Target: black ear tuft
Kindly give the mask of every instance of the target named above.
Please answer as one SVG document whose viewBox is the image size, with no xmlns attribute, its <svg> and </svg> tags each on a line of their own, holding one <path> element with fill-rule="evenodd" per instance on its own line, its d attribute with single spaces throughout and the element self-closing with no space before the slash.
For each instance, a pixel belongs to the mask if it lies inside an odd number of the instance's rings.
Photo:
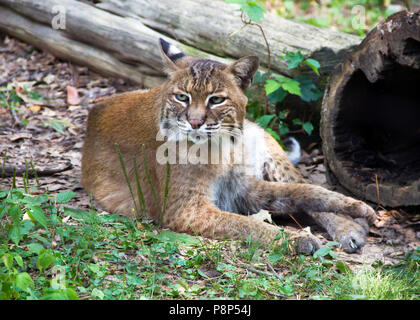
<svg viewBox="0 0 420 320">
<path fill-rule="evenodd" d="M 170 43 L 161 38 L 159 38 L 159 42 L 160 46 L 161 47 L 163 52 L 166 54 L 168 54 Z"/>
<path fill-rule="evenodd" d="M 172 61 L 175 63 L 178 59 L 183 57 L 186 55 L 181 51 L 177 48 L 177 47 L 173 45 L 161 38 L 159 38 L 159 43 L 163 53 Z"/>
<path fill-rule="evenodd" d="M 179 50 L 176 46 L 173 45 L 161 38 L 159 38 L 159 46 L 161 51 L 162 59 L 162 60 L 167 72 L 170 73 L 175 71 L 179 69 L 179 67 L 176 62 L 177 62 L 177 60 L 185 56 L 185 54 Z"/>
</svg>

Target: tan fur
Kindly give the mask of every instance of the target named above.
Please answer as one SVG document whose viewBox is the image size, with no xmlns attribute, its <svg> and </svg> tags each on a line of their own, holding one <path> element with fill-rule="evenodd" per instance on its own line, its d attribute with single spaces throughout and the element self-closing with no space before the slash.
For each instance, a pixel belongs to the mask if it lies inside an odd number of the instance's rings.
<svg viewBox="0 0 420 320">
<path fill-rule="evenodd" d="M 182 232 L 214 238 L 245 238 L 249 236 L 269 242 L 278 234 L 278 228 L 273 225 L 248 218 L 247 214 L 265 209 L 277 214 L 304 212 L 311 216 L 328 231 L 332 238 L 340 242 L 344 250 L 352 252 L 363 245 L 366 234 L 366 220 L 371 224 L 375 219 L 375 212 L 364 203 L 314 185 L 307 184 L 288 159 L 284 151 L 270 135 L 245 119 L 247 99 L 244 93 L 250 82 L 258 64 L 253 57 L 242 59 L 228 66 L 184 56 L 174 60 L 162 50 L 163 56 L 170 74 L 168 82 L 148 91 L 135 91 L 113 96 L 100 102 L 90 111 L 82 161 L 82 182 L 86 190 L 108 211 L 128 215 L 134 214 L 134 204 L 124 177 L 115 147 L 117 143 L 124 158 L 132 188 L 136 190 L 133 162 L 135 157 L 150 218 L 158 222 L 160 213 L 154 202 L 151 189 L 148 185 L 142 161 L 141 148 L 144 143 L 147 156 L 147 164 L 154 187 L 158 190 L 159 206 L 162 206 L 167 166 L 156 162 L 156 151 L 163 141 L 156 141 L 156 137 L 166 119 L 169 123 L 164 126 L 188 126 L 188 121 L 199 118 L 205 125 L 219 123 L 239 127 L 252 133 L 251 138 L 261 136 L 256 145 L 262 148 L 257 155 L 252 147 L 245 154 L 253 164 L 172 164 L 166 210 L 163 219 L 163 226 L 177 232 Z M 298 242 L 302 251 L 311 252 L 321 245 L 315 236 L 298 234 Z M 213 92 L 229 98 L 222 107 L 211 108 L 204 104 Z M 173 96 L 180 92 L 188 93 L 192 98 L 189 105 L 185 106 Z M 192 147 L 195 143 L 189 140 L 188 147 Z"/>
</svg>

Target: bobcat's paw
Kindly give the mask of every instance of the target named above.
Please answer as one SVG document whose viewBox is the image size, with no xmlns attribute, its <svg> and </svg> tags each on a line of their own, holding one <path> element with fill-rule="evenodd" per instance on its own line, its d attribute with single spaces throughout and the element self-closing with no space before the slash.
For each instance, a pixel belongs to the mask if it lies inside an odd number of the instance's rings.
<svg viewBox="0 0 420 320">
<path fill-rule="evenodd" d="M 335 241 L 339 242 L 341 247 L 345 252 L 349 253 L 353 253 L 360 249 L 360 248 L 364 246 L 367 234 L 368 234 L 369 230 L 366 222 L 362 223 L 363 219 L 357 222 L 352 220 L 348 218 L 343 218 L 343 220 L 334 230 L 331 235 Z"/>
<path fill-rule="evenodd" d="M 368 205 L 361 201 L 350 198 L 351 200 L 352 201 L 348 204 L 350 205 L 345 206 L 345 213 L 356 219 L 357 218 L 362 218 L 364 219 L 371 225 L 375 222 L 377 217 L 375 211 Z"/>
<path fill-rule="evenodd" d="M 313 235 L 309 233 L 304 233 L 306 234 L 299 235 L 294 238 L 293 238 L 295 250 L 299 253 L 307 254 L 311 254 L 313 253 L 320 248 L 321 248 L 322 244 L 320 240 L 316 237 Z"/>
</svg>

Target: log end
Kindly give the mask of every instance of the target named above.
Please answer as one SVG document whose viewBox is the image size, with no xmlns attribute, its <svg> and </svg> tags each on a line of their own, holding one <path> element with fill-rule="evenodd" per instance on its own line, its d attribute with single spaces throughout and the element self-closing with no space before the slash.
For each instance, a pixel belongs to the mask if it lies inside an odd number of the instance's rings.
<svg viewBox="0 0 420 320">
<path fill-rule="evenodd" d="M 321 135 L 323 139 L 323 147 L 328 167 L 341 185 L 360 198 L 393 207 L 403 206 L 420 205 L 420 11 L 413 13 L 402 11 L 391 16 L 371 31 L 356 49 L 348 55 L 344 62 L 336 68 L 329 81 L 323 103 L 321 115 Z"/>
</svg>

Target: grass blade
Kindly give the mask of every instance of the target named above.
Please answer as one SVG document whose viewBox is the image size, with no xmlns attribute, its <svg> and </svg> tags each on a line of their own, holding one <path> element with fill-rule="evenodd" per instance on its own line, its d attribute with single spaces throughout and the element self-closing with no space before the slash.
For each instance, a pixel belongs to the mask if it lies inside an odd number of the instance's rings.
<svg viewBox="0 0 420 320">
<path fill-rule="evenodd" d="M 26 159 L 25 160 L 25 172 L 23 176 L 24 188 L 25 192 L 28 193 L 29 176 L 28 165 L 28 163 Z"/>
<path fill-rule="evenodd" d="M 4 178 L 5 172 L 5 167 L 7 154 L 7 150 L 6 150 L 4 155 L 3 157 L 2 172 L 2 178 Z"/>
<path fill-rule="evenodd" d="M 32 157 L 30 161 L 30 162 L 33 174 L 36 181 L 38 188 L 40 185 L 40 183 L 38 178 L 37 173 L 34 166 Z"/>
<path fill-rule="evenodd" d="M 16 189 L 16 167 L 13 167 L 13 174 L 12 185 L 12 189 Z"/>
<path fill-rule="evenodd" d="M 146 217 L 146 206 L 144 196 L 142 191 L 138 174 L 136 159 L 134 157 L 133 160 L 134 170 L 135 176 L 137 189 L 137 193 L 139 202 L 140 208 L 142 212 L 142 216 L 145 217 Z"/>
<path fill-rule="evenodd" d="M 146 156 L 145 147 L 143 143 L 142 148 L 142 152 L 144 169 L 147 180 L 150 186 L 153 198 L 155 202 L 157 209 L 158 207 L 160 211 L 160 215 L 162 215 L 162 211 L 160 207 L 156 191 L 154 187 L 151 179 L 149 170 L 148 169 Z"/>
<path fill-rule="evenodd" d="M 170 171 L 170 167 L 169 162 L 167 162 L 166 167 L 166 173 L 165 184 L 164 195 L 163 204 L 161 212 L 160 221 L 160 226 L 162 223 L 164 213 L 165 215 L 167 200 L 169 192 Z"/>
<path fill-rule="evenodd" d="M 126 180 L 130 193 L 132 197 L 136 213 L 136 214 L 140 214 L 139 213 L 135 199 L 133 190 L 129 180 L 124 161 L 118 145 L 119 144 L 115 144 L 115 147 L 121 164 L 124 176 Z"/>
</svg>

